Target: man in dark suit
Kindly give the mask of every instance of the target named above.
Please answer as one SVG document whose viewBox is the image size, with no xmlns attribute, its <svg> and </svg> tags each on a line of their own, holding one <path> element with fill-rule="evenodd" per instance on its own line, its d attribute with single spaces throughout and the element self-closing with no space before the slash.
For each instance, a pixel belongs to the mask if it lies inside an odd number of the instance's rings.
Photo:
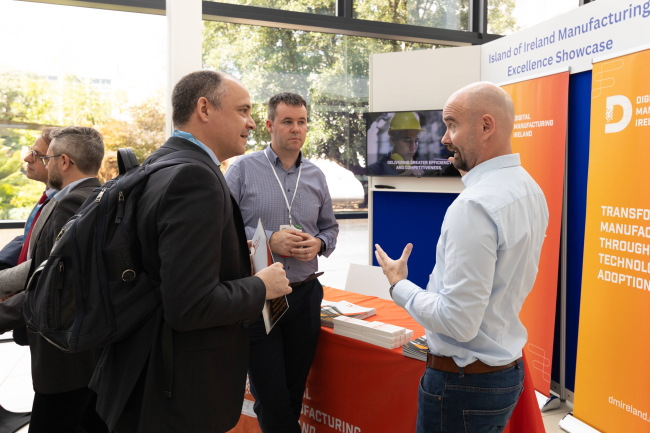
<svg viewBox="0 0 650 433">
<path fill-rule="evenodd" d="M 31 352 L 32 376 L 35 394 L 30 425 L 29 433 L 75 431 L 78 427 L 88 432 L 107 432 L 106 426 L 95 411 L 95 394 L 87 387 L 102 350 L 70 354 L 62 352 L 39 335 L 28 330 L 27 335 Z M 56 237 L 62 227 L 100 183 L 96 177 L 104 155 L 104 145 L 101 135 L 94 128 L 78 127 L 68 127 L 52 132 L 53 140 L 47 151 L 47 155 L 39 157 L 41 163 L 47 166 L 49 185 L 59 191 L 42 210 L 31 232 L 29 247 L 31 262 L 29 276 L 44 261 L 48 258 Z M 25 291 L 0 304 L 0 330 L 21 328 L 24 324 L 21 312 Z"/>
<path fill-rule="evenodd" d="M 175 86 L 172 97 L 173 121 L 176 128 L 172 137 L 144 163 L 150 164 L 164 155 L 180 151 L 193 152 L 202 162 L 180 164 L 158 171 L 151 175 L 138 203 L 137 224 L 144 268 L 152 279 L 160 282 L 162 301 L 157 311 L 129 338 L 107 347 L 90 385 L 98 394 L 98 411 L 110 428 L 118 433 L 139 432 L 172 432 L 215 433 L 228 431 L 235 426 L 241 413 L 249 354 L 249 325 L 260 315 L 265 300 L 288 294 L 291 290 L 281 264 L 276 264 L 252 276 L 248 249 L 242 217 L 218 168 L 220 161 L 244 153 L 248 133 L 256 127 L 250 116 L 251 103 L 247 90 L 233 77 L 210 71 L 201 71 L 187 75 Z"/>
</svg>

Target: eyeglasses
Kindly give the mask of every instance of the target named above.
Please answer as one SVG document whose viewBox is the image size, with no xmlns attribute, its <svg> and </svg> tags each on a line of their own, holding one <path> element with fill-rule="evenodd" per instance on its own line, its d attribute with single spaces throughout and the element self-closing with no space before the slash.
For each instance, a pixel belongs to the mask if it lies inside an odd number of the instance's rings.
<svg viewBox="0 0 650 433">
<path fill-rule="evenodd" d="M 39 156 L 38 152 L 34 150 L 32 146 L 29 146 L 28 149 L 28 154 L 31 155 L 33 161 L 36 162 L 39 157 Z"/>
<path fill-rule="evenodd" d="M 60 155 L 44 156 L 40 156 L 39 158 L 43 164 L 43 165 L 47 166 L 49 162 L 50 158 L 54 158 L 62 156 L 64 154 L 58 154 Z"/>
</svg>

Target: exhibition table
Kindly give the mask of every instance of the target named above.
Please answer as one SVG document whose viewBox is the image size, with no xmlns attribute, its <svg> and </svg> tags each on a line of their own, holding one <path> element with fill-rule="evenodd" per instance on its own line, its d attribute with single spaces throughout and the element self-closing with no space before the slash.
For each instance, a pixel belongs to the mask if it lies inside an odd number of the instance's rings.
<svg viewBox="0 0 650 433">
<path fill-rule="evenodd" d="M 303 402 L 300 431 L 310 433 L 348 432 L 355 433 L 402 433 L 415 432 L 417 405 L 418 383 L 425 369 L 425 363 L 402 355 L 401 348 L 390 350 L 335 334 L 331 328 L 321 327 L 321 334 L 315 358 L 308 380 Z M 331 301 L 348 301 L 361 306 L 375 308 L 377 314 L 367 319 L 401 326 L 414 331 L 414 338 L 424 335 L 424 329 L 401 308 L 390 301 L 346 291 L 324 287 L 324 299 Z M 526 365 L 526 378 L 523 392 L 506 432 L 515 433 L 544 433 L 544 428 L 531 379 Z M 230 433 L 261 433 L 252 408 L 253 398 L 247 387 L 242 414 L 238 424 Z"/>
</svg>

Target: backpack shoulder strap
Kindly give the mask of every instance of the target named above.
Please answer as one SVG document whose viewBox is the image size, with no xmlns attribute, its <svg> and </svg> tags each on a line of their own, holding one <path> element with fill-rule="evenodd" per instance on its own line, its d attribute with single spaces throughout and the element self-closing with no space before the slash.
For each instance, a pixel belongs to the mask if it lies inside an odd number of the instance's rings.
<svg viewBox="0 0 650 433">
<path fill-rule="evenodd" d="M 139 164 L 132 148 L 128 147 L 118 149 L 117 156 L 118 165 L 119 169 L 119 174 L 121 175 L 125 174 L 129 170 L 139 166 Z"/>
<path fill-rule="evenodd" d="M 205 165 L 212 170 L 215 175 L 219 178 L 223 176 L 222 175 L 219 169 L 207 155 L 205 156 L 197 152 L 188 150 L 177 151 L 172 152 L 161 157 L 147 166 L 152 172 L 167 167 L 184 163 L 195 163 L 199 162 Z"/>
</svg>

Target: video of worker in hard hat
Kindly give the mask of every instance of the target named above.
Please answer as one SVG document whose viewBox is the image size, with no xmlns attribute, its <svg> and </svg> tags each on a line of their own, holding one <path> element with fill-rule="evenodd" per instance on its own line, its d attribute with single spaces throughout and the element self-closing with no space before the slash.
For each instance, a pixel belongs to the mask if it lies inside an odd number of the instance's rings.
<svg viewBox="0 0 650 433">
<path fill-rule="evenodd" d="M 442 120 L 442 110 L 431 110 L 427 111 L 417 111 L 365 113 L 367 138 L 366 175 L 371 176 L 411 176 L 420 177 L 443 176 L 447 177 L 460 176 L 460 172 L 447 159 L 454 155 L 440 142 L 447 128 Z"/>
</svg>

